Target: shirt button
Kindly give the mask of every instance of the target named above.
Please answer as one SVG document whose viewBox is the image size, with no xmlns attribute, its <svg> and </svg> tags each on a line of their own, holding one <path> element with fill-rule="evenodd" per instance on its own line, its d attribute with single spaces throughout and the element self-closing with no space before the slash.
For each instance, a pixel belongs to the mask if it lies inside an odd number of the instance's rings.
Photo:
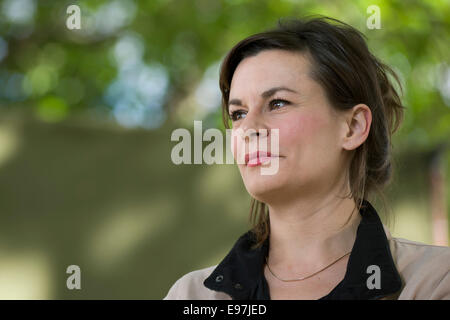
<svg viewBox="0 0 450 320">
<path fill-rule="evenodd" d="M 218 275 L 215 280 L 217 283 L 218 281 L 218 283 L 223 281 L 223 275 Z"/>
<path fill-rule="evenodd" d="M 234 286 L 235 289 L 239 290 L 243 289 L 243 287 L 240 283 L 236 283 Z"/>
</svg>

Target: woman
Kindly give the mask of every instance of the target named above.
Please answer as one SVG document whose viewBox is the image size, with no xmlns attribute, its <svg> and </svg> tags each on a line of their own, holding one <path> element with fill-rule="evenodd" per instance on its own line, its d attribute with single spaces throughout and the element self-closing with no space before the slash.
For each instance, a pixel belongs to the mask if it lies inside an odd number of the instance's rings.
<svg viewBox="0 0 450 320">
<path fill-rule="evenodd" d="M 225 126 L 231 119 L 233 132 L 255 129 L 256 133 L 238 138 L 232 149 L 236 160 L 246 150 L 245 163 L 237 163 L 246 188 L 253 198 L 251 217 L 255 226 L 241 237 L 220 264 L 186 274 L 173 285 L 164 299 L 450 299 L 450 251 L 448 247 L 433 246 L 391 237 L 387 228 L 382 224 L 376 211 L 367 199 L 387 184 L 391 176 L 391 135 L 398 127 L 403 117 L 403 105 L 388 75 L 398 82 L 395 73 L 371 54 L 361 34 L 350 26 L 331 18 L 316 18 L 308 20 L 291 20 L 280 24 L 278 28 L 248 37 L 237 44 L 228 54 L 222 64 L 220 82 L 223 99 L 223 111 Z M 259 143 L 267 143 L 270 152 L 273 129 L 278 129 L 277 153 L 249 153 Z M 260 169 L 278 160 L 278 171 L 272 175 L 262 175 Z"/>
</svg>

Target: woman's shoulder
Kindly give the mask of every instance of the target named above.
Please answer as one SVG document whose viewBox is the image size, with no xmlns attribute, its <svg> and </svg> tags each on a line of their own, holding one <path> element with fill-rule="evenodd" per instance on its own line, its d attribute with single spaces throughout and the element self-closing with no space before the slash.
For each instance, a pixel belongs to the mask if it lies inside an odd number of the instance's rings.
<svg viewBox="0 0 450 320">
<path fill-rule="evenodd" d="M 401 262 L 407 264 L 414 263 L 418 263 L 425 266 L 429 263 L 441 262 L 447 266 L 445 267 L 450 267 L 450 247 L 446 246 L 433 245 L 401 238 L 391 238 L 390 240 L 393 253 L 397 262 Z"/>
<path fill-rule="evenodd" d="M 400 238 L 391 238 L 390 241 L 391 252 L 398 271 L 400 274 L 404 283 L 404 288 L 402 291 L 402 296 L 417 299 L 450 299 L 450 247 L 444 246 L 432 245 Z"/>
<path fill-rule="evenodd" d="M 214 291 L 204 286 L 203 282 L 214 270 L 218 266 L 216 265 L 192 271 L 184 275 L 177 280 L 172 286 L 169 290 L 166 296 L 163 300 L 224 300 L 231 299 L 231 297 L 222 292 Z"/>
</svg>

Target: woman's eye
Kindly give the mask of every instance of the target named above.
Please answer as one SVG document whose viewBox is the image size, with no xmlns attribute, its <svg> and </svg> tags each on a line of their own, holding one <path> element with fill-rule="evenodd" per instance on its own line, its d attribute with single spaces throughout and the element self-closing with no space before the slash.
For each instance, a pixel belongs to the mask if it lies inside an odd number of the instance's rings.
<svg viewBox="0 0 450 320">
<path fill-rule="evenodd" d="M 269 105 L 270 105 L 271 109 L 277 109 L 283 106 L 284 105 L 290 104 L 289 103 L 289 102 L 285 100 L 281 99 L 275 99 L 271 101 Z"/>
<path fill-rule="evenodd" d="M 230 117 L 232 121 L 236 121 L 242 119 L 241 115 L 246 114 L 241 110 L 236 110 L 238 111 L 233 111 L 230 115 Z"/>
<path fill-rule="evenodd" d="M 288 101 L 281 99 L 275 99 L 271 101 L 270 101 L 269 105 L 271 110 L 276 109 L 278 109 L 284 106 L 284 105 L 288 105 L 290 103 Z M 230 113 L 232 114 L 229 115 L 232 121 L 237 121 L 241 119 L 245 118 L 245 114 L 246 114 L 244 110 L 237 110 Z"/>
</svg>

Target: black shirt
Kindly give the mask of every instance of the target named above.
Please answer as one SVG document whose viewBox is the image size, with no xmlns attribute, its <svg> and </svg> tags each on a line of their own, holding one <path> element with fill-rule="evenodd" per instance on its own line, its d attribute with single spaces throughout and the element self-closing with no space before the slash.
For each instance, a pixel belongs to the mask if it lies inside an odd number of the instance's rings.
<svg viewBox="0 0 450 320">
<path fill-rule="evenodd" d="M 349 258 L 345 275 L 342 281 L 328 294 L 318 300 L 363 299 L 377 299 L 397 293 L 402 288 L 402 281 L 393 261 L 388 242 L 382 223 L 375 209 L 368 201 L 364 200 L 360 210 L 361 220 L 357 230 L 356 238 Z M 264 275 L 265 258 L 268 252 L 269 244 L 269 238 L 259 248 L 251 250 L 251 246 L 255 243 L 254 233 L 249 231 L 241 236 L 227 255 L 204 282 L 205 286 L 212 290 L 224 292 L 229 295 L 235 300 L 270 300 L 270 294 L 268 285 Z M 375 288 L 367 284 L 369 278 L 372 274 L 372 270 L 367 268 L 372 265 L 379 266 L 380 285 Z"/>
</svg>

